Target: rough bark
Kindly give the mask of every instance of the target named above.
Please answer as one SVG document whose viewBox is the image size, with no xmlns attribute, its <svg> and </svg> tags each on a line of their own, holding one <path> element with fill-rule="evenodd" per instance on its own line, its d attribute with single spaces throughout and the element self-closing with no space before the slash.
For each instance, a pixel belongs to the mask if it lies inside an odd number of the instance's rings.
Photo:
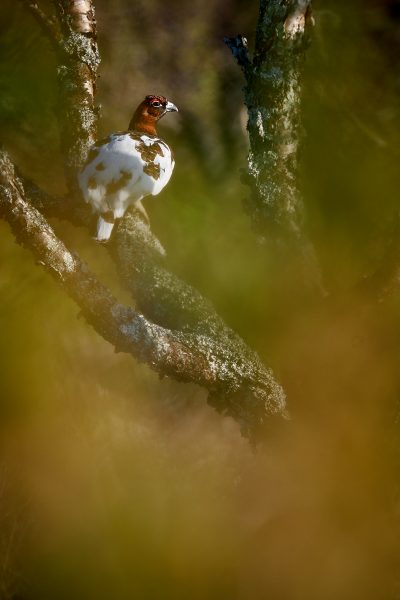
<svg viewBox="0 0 400 600">
<path fill-rule="evenodd" d="M 60 133 L 61 149 L 64 156 L 67 184 L 68 189 L 73 195 L 77 193 L 77 185 L 76 174 L 85 162 L 88 150 L 96 140 L 98 113 L 98 109 L 95 104 L 95 97 L 97 77 L 97 71 L 100 61 L 97 43 L 97 35 L 94 4 L 91 0 L 56 0 L 56 7 L 62 36 L 59 45 L 59 62 L 57 71 L 59 87 L 59 103 L 58 110 Z"/>
<path fill-rule="evenodd" d="M 249 54 L 246 40 L 242 35 L 224 39 L 244 73 L 246 82 L 244 90 L 245 100 L 248 110 L 248 128 L 250 144 L 247 173 L 244 178 L 251 191 L 246 207 L 251 216 L 255 229 L 264 235 L 276 231 L 296 237 L 302 236 L 303 205 L 298 185 L 298 156 L 300 136 L 300 105 L 302 68 L 307 41 L 308 25 L 311 21 L 310 6 L 312 0 L 261 0 L 253 60 Z"/>
<path fill-rule="evenodd" d="M 218 410 L 225 410 L 241 420 L 240 413 L 248 403 L 258 416 L 252 425 L 263 420 L 262 413 L 270 414 L 283 414 L 285 409 L 284 393 L 274 379 L 272 372 L 263 365 L 258 357 L 233 330 L 229 328 L 217 313 L 210 302 L 202 297 L 199 292 L 167 270 L 164 251 L 160 243 L 143 221 L 138 212 L 129 212 L 120 223 L 115 234 L 110 250 L 118 267 L 121 280 L 131 292 L 137 305 L 151 321 L 184 334 L 188 346 L 201 349 L 207 356 L 207 364 L 218 373 L 218 383 L 212 388 L 207 386 L 211 393 L 209 400 Z M 243 405 L 239 406 L 241 396 Z"/>
<path fill-rule="evenodd" d="M 97 30 L 93 0 L 54 0 L 56 14 L 48 16 L 37 3 L 30 0 L 22 0 L 39 25 L 55 51 L 57 59 L 57 75 L 59 88 L 57 114 L 60 132 L 60 145 L 64 158 L 66 181 L 71 198 L 79 197 L 76 174 L 85 162 L 89 148 L 96 142 L 99 109 L 95 104 L 96 87 L 100 57 L 97 42 Z"/>
</svg>

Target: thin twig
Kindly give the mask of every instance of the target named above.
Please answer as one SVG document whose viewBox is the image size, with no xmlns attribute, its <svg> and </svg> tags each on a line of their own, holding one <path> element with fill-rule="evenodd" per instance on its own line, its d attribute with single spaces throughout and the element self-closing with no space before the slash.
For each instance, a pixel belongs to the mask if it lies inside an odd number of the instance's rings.
<svg viewBox="0 0 400 600">
<path fill-rule="evenodd" d="M 235 37 L 225 37 L 224 42 L 231 50 L 232 54 L 243 71 L 245 75 L 247 75 L 251 66 L 251 63 L 248 50 L 247 43 L 247 39 L 243 36 L 239 34 Z"/>
<path fill-rule="evenodd" d="M 20 0 L 26 7 L 38 23 L 40 26 L 43 32 L 52 44 L 54 48 L 58 51 L 60 47 L 60 43 L 62 39 L 62 36 L 57 23 L 55 17 L 51 17 L 46 14 L 39 6 L 37 2 L 33 2 L 29 0 Z"/>
</svg>

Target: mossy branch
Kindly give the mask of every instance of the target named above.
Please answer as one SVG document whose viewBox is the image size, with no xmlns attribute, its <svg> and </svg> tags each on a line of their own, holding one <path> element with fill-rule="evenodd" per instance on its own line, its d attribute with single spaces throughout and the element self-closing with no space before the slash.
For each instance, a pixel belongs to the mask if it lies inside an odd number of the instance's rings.
<svg viewBox="0 0 400 600">
<path fill-rule="evenodd" d="M 96 140 L 99 109 L 95 104 L 95 96 L 100 59 L 97 42 L 97 30 L 93 0 L 54 0 L 56 15 L 50 17 L 44 13 L 37 2 L 29 0 L 21 0 L 39 24 L 42 30 L 53 45 L 57 61 L 57 71 L 59 92 L 56 113 L 59 122 L 61 151 L 64 157 L 65 170 L 68 190 L 73 196 L 78 194 L 76 175 L 86 159 L 88 151 Z"/>
<path fill-rule="evenodd" d="M 95 96 L 100 58 L 97 43 L 97 33 L 94 4 L 91 0 L 55 0 L 60 28 L 62 32 L 61 49 L 57 70 L 59 87 L 59 99 L 57 115 L 59 120 L 61 147 L 64 159 L 68 191 L 74 195 L 78 194 L 76 174 L 85 162 L 89 148 L 95 143 L 97 135 L 97 126 L 99 111 L 95 104 Z"/>
<path fill-rule="evenodd" d="M 244 72 L 246 83 L 244 90 L 246 104 L 248 111 L 248 128 L 250 144 L 247 173 L 245 179 L 251 191 L 246 207 L 251 216 L 255 229 L 264 236 L 273 233 L 289 235 L 296 238 L 302 238 L 303 216 L 303 204 L 298 183 L 298 158 L 300 138 L 300 113 L 301 77 L 311 15 L 311 0 L 261 0 L 253 60 L 250 61 L 245 38 L 239 36 L 224 39 Z"/>
<path fill-rule="evenodd" d="M 105 286 L 98 281 L 79 257 L 71 253 L 56 235 L 44 217 L 30 202 L 44 199 L 36 188 L 35 197 L 29 198 L 28 191 L 6 152 L 0 153 L 0 217 L 8 221 L 18 243 L 29 249 L 37 260 L 76 302 L 88 322 L 119 351 L 128 352 L 163 376 L 171 376 L 179 381 L 199 384 L 209 390 L 209 402 L 218 410 L 230 415 L 239 422 L 243 432 L 251 438 L 270 415 L 285 415 L 285 394 L 270 370 L 263 365 L 256 353 L 249 349 L 240 337 L 228 328 L 212 307 L 198 292 L 166 271 L 163 265 L 163 254 L 161 246 L 137 212 L 131 213 L 121 222 L 116 240 L 111 249 L 120 268 L 121 276 L 134 295 L 141 313 L 130 307 L 121 305 Z M 133 263 L 138 265 L 135 280 L 126 265 Z M 54 212 L 55 200 L 49 209 Z"/>
</svg>

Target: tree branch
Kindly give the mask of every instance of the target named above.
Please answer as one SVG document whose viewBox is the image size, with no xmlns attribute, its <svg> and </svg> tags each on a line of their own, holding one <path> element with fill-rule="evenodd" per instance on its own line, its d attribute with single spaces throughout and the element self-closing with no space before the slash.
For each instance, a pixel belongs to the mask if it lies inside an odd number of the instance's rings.
<svg viewBox="0 0 400 600">
<path fill-rule="evenodd" d="M 247 39 L 243 36 L 239 34 L 235 37 L 231 38 L 227 37 L 224 38 L 224 42 L 230 49 L 234 57 L 246 76 L 251 68 L 251 61 L 249 55 L 247 44 Z"/>
<path fill-rule="evenodd" d="M 44 217 L 28 202 L 25 188 L 7 154 L 0 151 L 0 216 L 9 222 L 18 243 L 31 250 L 35 257 L 76 302 L 89 323 L 119 351 L 129 352 L 161 375 L 167 375 L 183 382 L 193 382 L 209 389 L 209 402 L 218 410 L 229 414 L 239 422 L 244 433 L 251 438 L 269 415 L 285 415 L 285 394 L 270 370 L 264 367 L 259 358 L 216 314 L 210 303 L 201 298 L 200 294 L 167 272 L 160 263 L 164 259 L 161 247 L 137 213 L 129 214 L 119 226 L 118 240 L 112 250 L 117 257 L 123 279 L 132 292 L 138 292 L 138 307 L 144 307 L 153 318 L 147 318 L 130 307 L 123 306 L 114 298 L 107 288 L 97 281 L 86 265 L 76 256 L 72 254 L 56 236 Z M 128 259 L 138 263 L 136 280 L 132 281 L 130 272 L 125 272 Z M 161 323 L 170 321 L 170 327 L 165 327 Z"/>
<path fill-rule="evenodd" d="M 59 47 L 62 37 L 56 21 L 54 17 L 49 17 L 39 6 L 37 2 L 33 2 L 30 0 L 20 0 L 26 7 L 35 19 L 41 28 L 43 32 L 50 42 L 55 50 L 58 51 Z"/>
<path fill-rule="evenodd" d="M 21 174 L 16 167 L 15 172 L 22 184 L 26 195 L 33 206 L 47 217 L 51 218 L 54 217 L 59 219 L 68 221 L 74 225 L 90 228 L 95 222 L 96 218 L 93 214 L 89 205 L 83 202 L 81 198 L 69 195 L 62 197 L 56 197 L 49 194 L 39 187 L 30 179 Z"/>
<path fill-rule="evenodd" d="M 226 41 L 246 77 L 245 100 L 248 110 L 248 127 L 250 143 L 247 172 L 245 180 L 252 190 L 247 207 L 257 231 L 264 235 L 273 230 L 289 233 L 296 238 L 302 237 L 303 202 L 298 187 L 298 154 L 300 135 L 300 105 L 302 68 L 307 40 L 308 25 L 311 21 L 310 0 L 261 0 L 253 63 L 249 61 L 242 35 Z"/>
<path fill-rule="evenodd" d="M 97 43 L 97 31 L 93 0 L 54 0 L 58 20 L 46 16 L 37 3 L 30 0 L 21 0 L 33 15 L 46 35 L 52 43 L 58 60 L 57 74 L 58 78 L 59 96 L 56 113 L 59 120 L 61 148 L 64 158 L 65 170 L 68 190 L 74 196 L 79 194 L 76 175 L 85 162 L 89 148 L 96 142 L 99 110 L 94 101 L 96 89 L 97 75 L 100 59 Z"/>
<path fill-rule="evenodd" d="M 63 37 L 61 44 L 60 62 L 58 66 L 59 98 L 58 114 L 60 131 L 61 149 L 64 156 L 67 183 L 68 189 L 73 196 L 79 196 L 79 191 L 77 187 L 77 173 L 85 162 L 89 148 L 95 143 L 97 135 L 97 123 L 99 111 L 95 104 L 95 98 L 97 75 L 100 59 L 97 43 L 97 32 L 93 0 L 55 0 L 57 13 Z"/>
<path fill-rule="evenodd" d="M 192 347 L 203 347 L 221 375 L 220 385 L 212 390 L 213 396 L 210 402 L 220 410 L 223 405 L 229 414 L 236 414 L 250 401 L 257 412 L 266 410 L 266 414 L 282 413 L 284 406 L 284 395 L 282 389 L 274 380 L 272 372 L 263 365 L 258 357 L 233 330 L 229 328 L 219 316 L 210 302 L 203 298 L 199 292 L 165 269 L 165 257 L 160 244 L 137 212 L 131 212 L 121 221 L 114 235 L 110 250 L 118 268 L 121 279 L 132 294 L 138 307 L 151 320 L 166 327 L 183 332 Z M 239 401 L 240 394 L 246 398 L 241 409 Z"/>
</svg>

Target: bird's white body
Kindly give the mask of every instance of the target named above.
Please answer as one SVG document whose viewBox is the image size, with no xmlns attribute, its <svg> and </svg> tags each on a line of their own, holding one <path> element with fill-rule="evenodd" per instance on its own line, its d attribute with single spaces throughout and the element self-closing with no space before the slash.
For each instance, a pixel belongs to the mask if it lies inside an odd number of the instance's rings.
<svg viewBox="0 0 400 600">
<path fill-rule="evenodd" d="M 122 217 L 129 206 L 135 205 L 147 216 L 141 204 L 142 198 L 148 195 L 157 195 L 169 181 L 174 168 L 174 160 L 169 146 L 157 136 L 137 131 L 130 131 L 113 134 L 94 145 L 90 150 L 87 162 L 79 176 L 79 184 L 85 200 L 92 206 L 93 211 L 99 214 L 97 238 L 100 242 L 109 239 L 114 224 L 114 220 Z"/>
</svg>

